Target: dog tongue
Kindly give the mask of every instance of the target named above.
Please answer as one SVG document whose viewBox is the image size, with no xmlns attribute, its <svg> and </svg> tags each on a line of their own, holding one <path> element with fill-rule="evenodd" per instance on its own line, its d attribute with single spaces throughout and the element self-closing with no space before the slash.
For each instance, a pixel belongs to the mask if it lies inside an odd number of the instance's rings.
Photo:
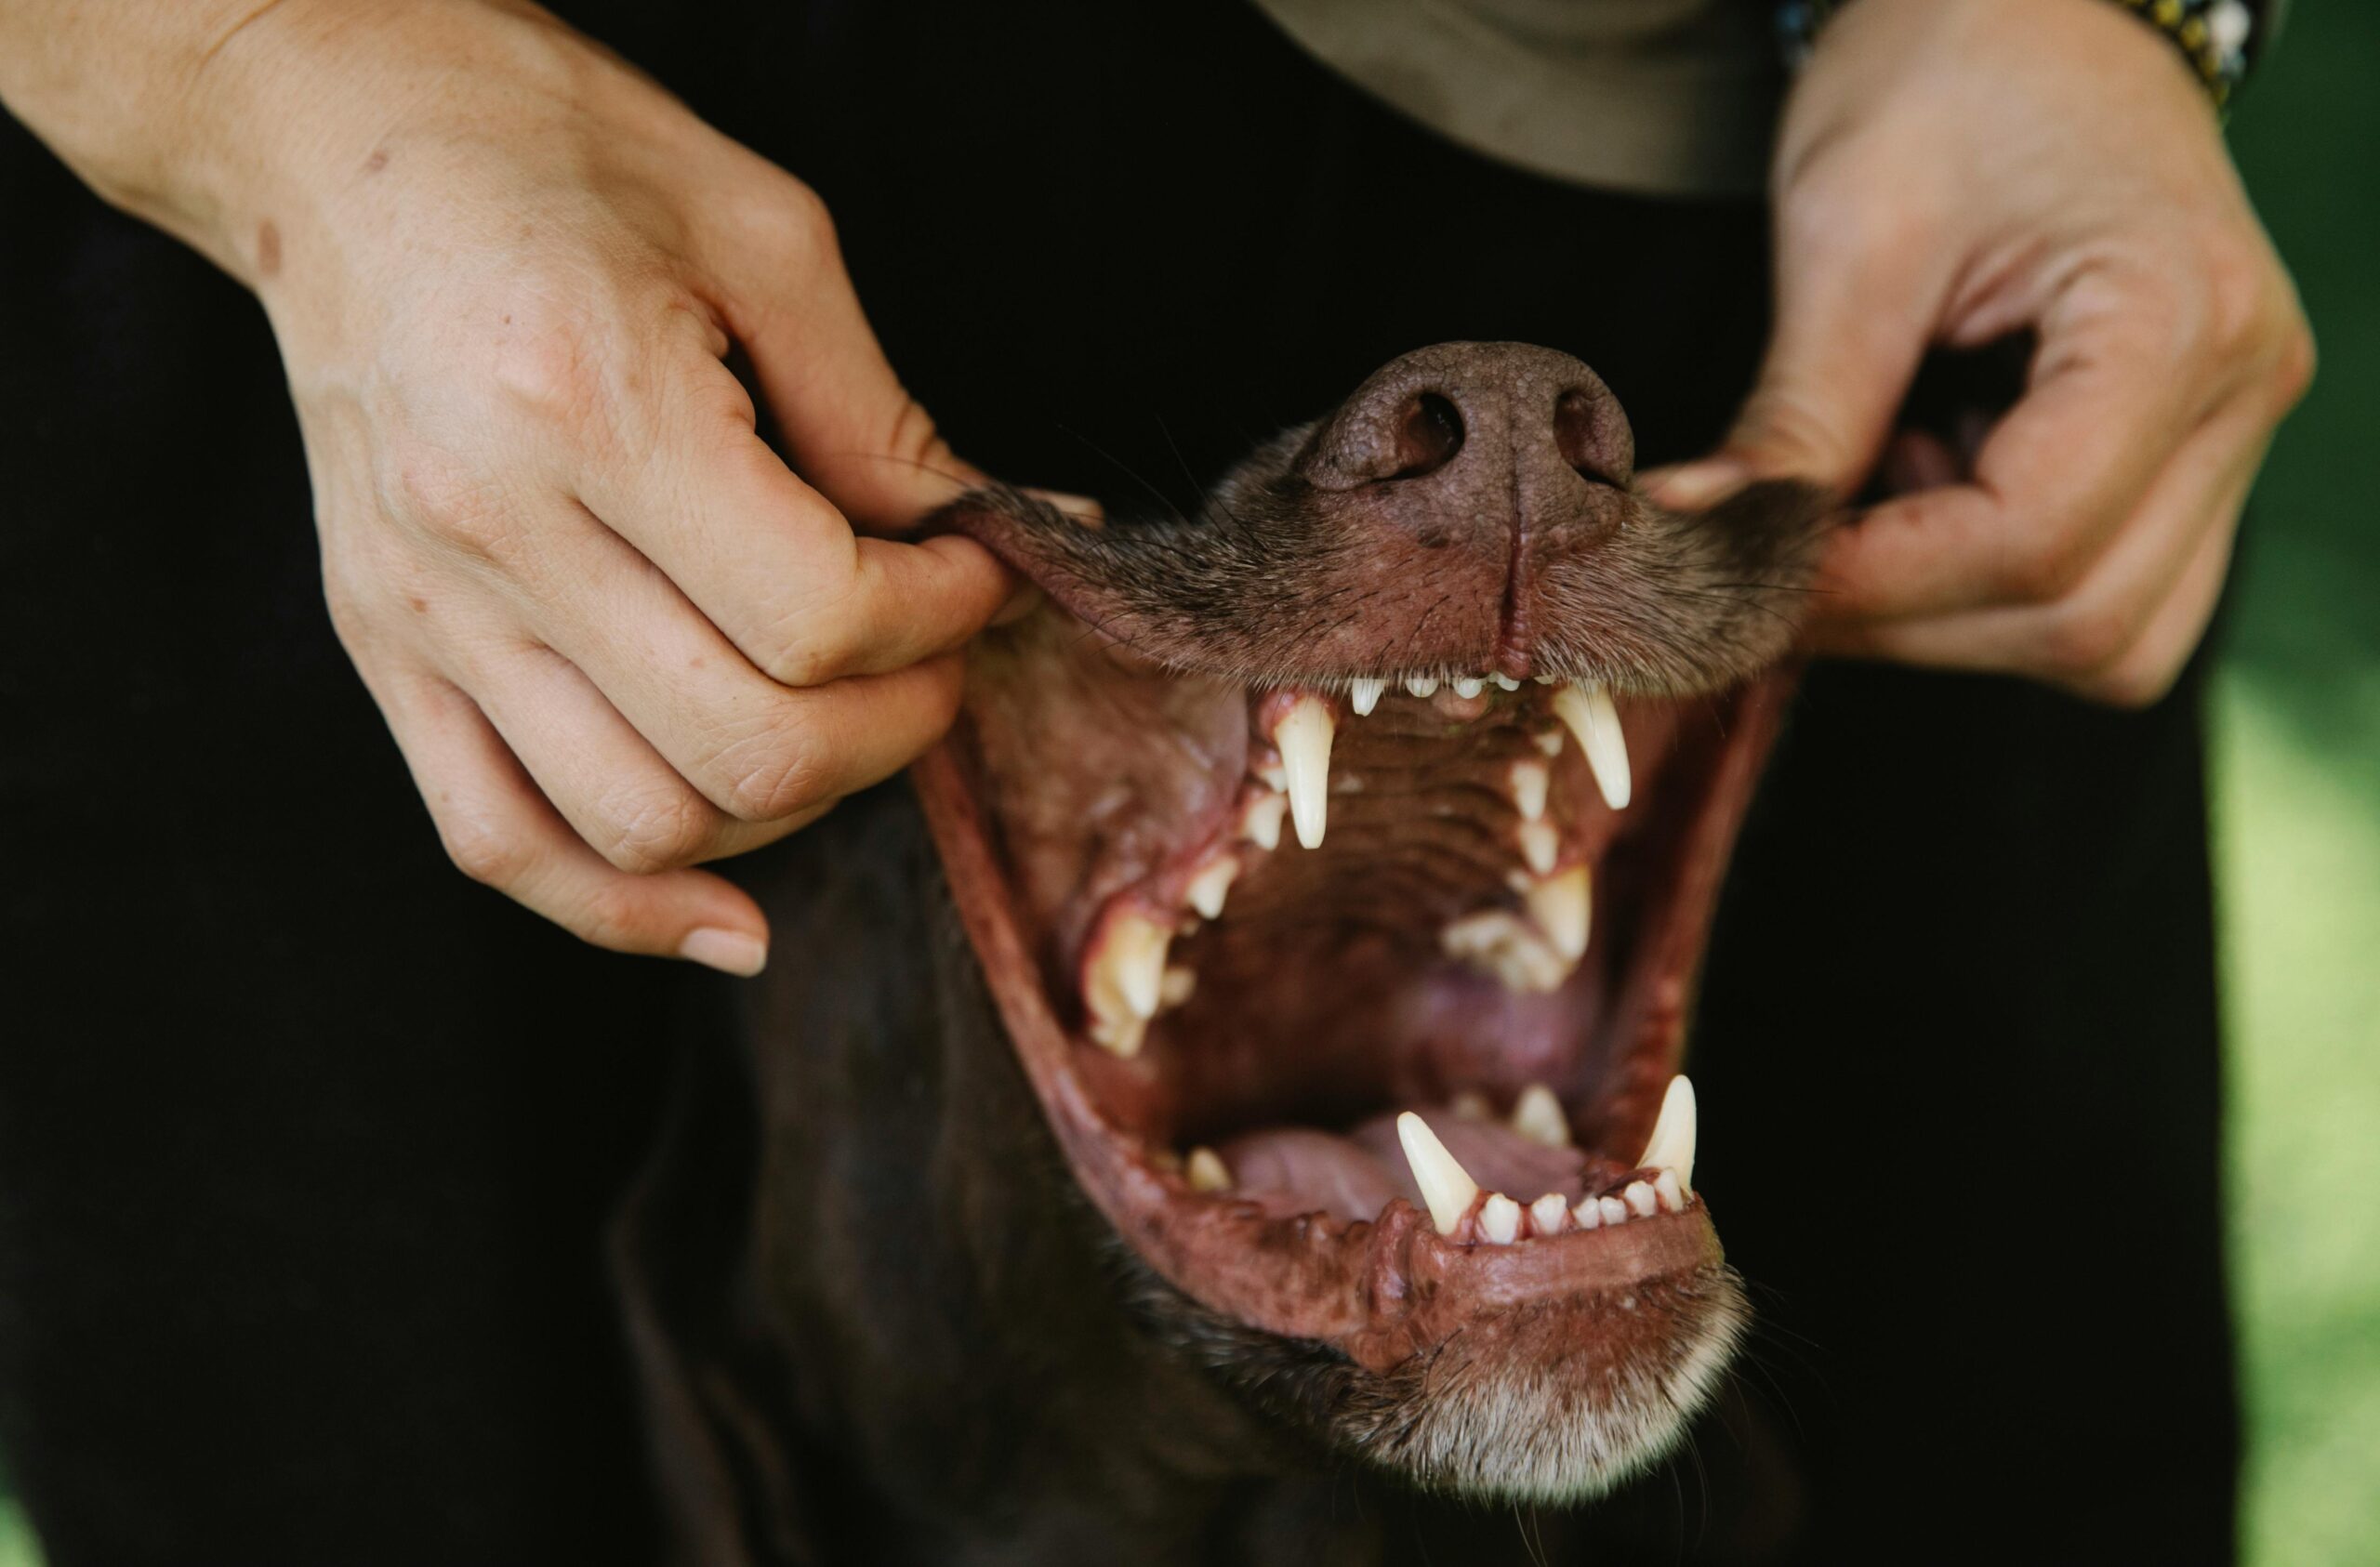
<svg viewBox="0 0 2380 1567">
<path fill-rule="evenodd" d="M 1269 1128 L 1243 1134 L 1220 1148 L 1237 1193 L 1256 1201 L 1275 1218 L 1321 1211 L 1346 1220 L 1373 1219 L 1393 1197 L 1403 1196 L 1420 1207 L 1424 1200 L 1403 1154 L 1393 1113 L 1373 1118 L 1342 1134 L 1304 1127 Z M 1499 1120 L 1461 1118 L 1446 1106 L 1416 1107 L 1458 1162 L 1484 1190 L 1507 1193 L 1525 1205 L 1542 1193 L 1559 1192 L 1571 1204 L 1583 1194 L 1585 1156 L 1575 1148 L 1554 1148 L 1531 1140 Z"/>
</svg>

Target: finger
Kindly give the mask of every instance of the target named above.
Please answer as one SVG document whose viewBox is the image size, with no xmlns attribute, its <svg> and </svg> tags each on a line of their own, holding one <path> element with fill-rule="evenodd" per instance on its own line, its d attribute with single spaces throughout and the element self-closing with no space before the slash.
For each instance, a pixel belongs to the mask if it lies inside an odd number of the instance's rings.
<svg viewBox="0 0 2380 1567">
<path fill-rule="evenodd" d="M 1989 606 L 2050 602 L 2063 596 L 2090 570 L 2221 389 L 2196 376 L 2183 341 L 2160 323 L 2135 312 L 2086 312 L 2078 305 L 2037 354 L 2025 394 L 1985 439 L 1970 482 L 1919 491 L 1874 506 L 1831 538 L 1820 573 L 1831 588 L 1822 612 L 1832 620 L 1940 615 Z"/>
<path fill-rule="evenodd" d="M 767 823 L 747 823 L 727 815 L 681 777 L 580 670 L 549 647 L 515 645 L 477 651 L 462 684 L 536 786 L 587 844 L 617 869 L 641 876 L 742 853 L 783 836 L 823 813 L 826 804 Z"/>
<path fill-rule="evenodd" d="M 2103 673 L 2085 694 L 2122 706 L 2145 706 L 2162 698 L 2171 688 L 2204 637 L 2228 573 L 2237 540 L 2236 526 L 2213 528 L 2201 542 L 2171 596 L 2135 646 L 2115 665 Z"/>
<path fill-rule="evenodd" d="M 892 674 L 853 676 L 805 690 L 787 689 L 753 667 L 654 566 L 583 513 L 573 527 L 560 523 L 547 530 L 548 547 L 531 568 L 518 609 L 539 639 L 584 674 L 638 733 L 711 804 L 744 822 L 771 822 L 792 816 L 876 783 L 912 760 L 945 732 L 957 714 L 963 668 L 957 654 L 941 654 Z"/>
<path fill-rule="evenodd" d="M 997 614 L 1020 586 L 1013 575 L 974 541 L 950 534 L 913 544 L 855 536 L 840 513 L 786 467 L 755 432 L 750 400 L 722 365 L 697 350 L 681 351 L 674 373 L 681 377 L 651 452 L 636 461 L 597 465 L 580 478 L 579 495 L 595 514 L 663 572 L 754 665 L 782 684 L 806 687 L 851 675 L 888 673 L 959 646 Z"/>
<path fill-rule="evenodd" d="M 1944 258 L 1950 247 L 1917 244 L 1897 227 L 1911 219 L 1873 200 L 1842 203 L 1789 191 L 1778 216 L 1775 329 L 1759 376 L 1731 434 L 1716 456 L 1669 471 L 1651 498 L 1672 509 L 1703 509 L 1752 478 L 1789 476 L 1806 479 L 1842 498 L 1857 491 L 1875 464 L 1907 389 L 1941 319 L 1950 283 Z"/>
<path fill-rule="evenodd" d="M 756 974 L 765 962 L 769 932 L 755 902 L 724 879 L 705 871 L 678 870 L 640 877 L 615 869 L 580 840 L 536 789 L 486 718 L 462 692 L 437 677 L 426 674 L 374 683 L 374 689 L 451 859 L 467 874 L 594 944 L 621 952 L 679 956 L 737 975 Z"/>
</svg>

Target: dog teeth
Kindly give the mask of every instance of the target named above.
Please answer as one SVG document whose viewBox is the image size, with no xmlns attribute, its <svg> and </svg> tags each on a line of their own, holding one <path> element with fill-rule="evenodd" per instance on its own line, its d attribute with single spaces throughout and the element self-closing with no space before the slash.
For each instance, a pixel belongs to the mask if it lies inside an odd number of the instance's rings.
<svg viewBox="0 0 2380 1567">
<path fill-rule="evenodd" d="M 1368 716 L 1372 713 L 1388 683 L 1384 678 L 1358 678 L 1350 681 L 1350 705 L 1356 716 Z"/>
<path fill-rule="evenodd" d="M 1581 863 L 1536 881 L 1524 895 L 1530 915 L 1561 956 L 1573 965 L 1585 954 L 1589 943 L 1592 905 L 1589 869 Z"/>
<path fill-rule="evenodd" d="M 1613 811 L 1626 809 L 1632 797 L 1632 782 L 1624 736 L 1613 701 L 1600 684 L 1572 682 L 1560 687 L 1553 700 L 1556 714 L 1577 738 L 1605 801 Z"/>
<path fill-rule="evenodd" d="M 1493 1118 L 1493 1107 L 1485 1094 L 1477 1089 L 1465 1089 L 1457 1092 L 1448 1101 L 1448 1110 L 1459 1121 L 1484 1122 Z"/>
<path fill-rule="evenodd" d="M 1240 868 L 1236 857 L 1226 854 L 1210 862 L 1201 867 L 1186 885 L 1184 894 L 1186 901 L 1203 918 L 1210 920 L 1219 916 L 1224 905 L 1227 893 Z M 1275 835 L 1277 840 L 1277 819 Z"/>
<path fill-rule="evenodd" d="M 1559 833 L 1553 823 L 1541 819 L 1522 822 L 1517 830 L 1518 846 L 1523 859 L 1531 871 L 1542 877 L 1552 871 L 1559 853 Z"/>
<path fill-rule="evenodd" d="M 1482 1205 L 1478 1220 L 1478 1229 L 1483 1238 L 1491 1244 L 1511 1244 L 1519 1239 L 1522 1209 L 1514 1200 L 1501 1193 L 1493 1193 Z"/>
<path fill-rule="evenodd" d="M 1396 1124 L 1401 1143 L 1410 1167 L 1431 1214 L 1435 1227 L 1441 1235 L 1451 1234 L 1478 1195 L 1479 1186 L 1448 1151 L 1419 1115 L 1408 1111 L 1398 1115 Z"/>
<path fill-rule="evenodd" d="M 1563 750 L 1565 742 L 1565 731 L 1560 727 L 1540 731 L 1533 737 L 1533 742 L 1540 752 L 1548 758 L 1557 758 Z"/>
<path fill-rule="evenodd" d="M 1287 795 L 1268 789 L 1255 794 L 1243 809 L 1240 828 L 1241 836 L 1248 842 L 1266 850 L 1276 849 L 1280 842 L 1282 824 L 1289 806 Z"/>
<path fill-rule="evenodd" d="M 1412 696 L 1421 699 L 1425 699 L 1435 694 L 1440 684 L 1438 678 L 1423 676 L 1409 676 L 1405 678 L 1404 689 Z"/>
<path fill-rule="evenodd" d="M 1135 908 L 1123 908 L 1109 916 L 1098 937 L 1083 984 L 1092 1039 L 1119 1057 L 1130 1058 L 1140 1051 L 1148 1021 L 1156 1016 L 1163 1001 L 1167 953 L 1173 933 L 1171 927 Z"/>
<path fill-rule="evenodd" d="M 1674 1171 L 1683 1193 L 1690 1194 L 1697 1140 L 1698 1107 L 1694 1087 L 1683 1073 L 1672 1078 L 1639 1165 Z"/>
<path fill-rule="evenodd" d="M 1479 677 L 1460 677 L 1452 679 L 1451 684 L 1457 695 L 1466 699 L 1477 696 L 1484 688 L 1485 680 Z"/>
<path fill-rule="evenodd" d="M 1230 1190 L 1234 1182 L 1228 1167 L 1219 1154 L 1210 1148 L 1201 1146 L 1193 1149 L 1187 1156 L 1185 1166 L 1185 1179 L 1192 1192 L 1204 1194 Z"/>
<path fill-rule="evenodd" d="M 1659 1171 L 1653 1184 L 1656 1196 L 1661 1208 L 1669 1212 L 1683 1212 L 1686 1203 L 1675 1170 L 1666 1168 Z"/>
<path fill-rule="evenodd" d="M 1550 768 L 1542 760 L 1525 758 L 1512 763 L 1509 776 L 1511 789 L 1517 812 L 1525 822 L 1534 822 L 1542 818 L 1546 807 L 1551 779 Z"/>
<path fill-rule="evenodd" d="M 1573 1223 L 1580 1230 L 1593 1230 L 1600 1228 L 1604 1221 L 1598 1199 L 1587 1196 L 1572 1211 Z"/>
<path fill-rule="evenodd" d="M 1488 676 L 1488 679 L 1500 689 L 1508 692 L 1517 691 L 1520 683 L 1517 679 L 1501 673 L 1495 673 Z"/>
<path fill-rule="evenodd" d="M 1546 1085 L 1539 1083 L 1527 1086 L 1517 1098 L 1509 1120 L 1510 1127 L 1522 1138 L 1547 1148 L 1563 1149 L 1573 1145 L 1567 1117 L 1557 1098 Z"/>
<path fill-rule="evenodd" d="M 1169 966 L 1163 973 L 1158 993 L 1162 1008 L 1175 1008 L 1186 1004 L 1196 992 L 1197 977 L 1195 971 L 1184 966 Z"/>
<path fill-rule="evenodd" d="M 1628 1209 L 1637 1217 L 1650 1217 L 1658 1211 L 1658 1200 L 1652 1185 L 1645 1181 L 1637 1180 L 1629 1183 L 1621 1192 L 1621 1199 Z"/>
<path fill-rule="evenodd" d="M 1629 1205 L 1619 1197 L 1606 1195 L 1596 1200 L 1601 1221 L 1606 1227 L 1626 1222 L 1630 1216 Z"/>
<path fill-rule="evenodd" d="M 1557 1235 L 1569 1228 L 1571 1220 L 1570 1211 L 1559 1192 L 1548 1192 L 1532 1203 L 1527 1209 L 1533 1232 L 1540 1237 Z"/>
<path fill-rule="evenodd" d="M 1572 965 L 1556 953 L 1532 924 L 1508 909 L 1493 908 L 1475 912 L 1449 923 L 1440 934 L 1443 952 L 1500 981 L 1508 990 L 1540 994 L 1557 989 L 1570 973 Z"/>
<path fill-rule="evenodd" d="M 1323 843 L 1327 823 L 1329 757 L 1336 725 L 1329 707 L 1317 697 L 1300 696 L 1276 725 L 1273 739 L 1282 757 L 1290 813 L 1300 844 L 1310 851 Z"/>
</svg>

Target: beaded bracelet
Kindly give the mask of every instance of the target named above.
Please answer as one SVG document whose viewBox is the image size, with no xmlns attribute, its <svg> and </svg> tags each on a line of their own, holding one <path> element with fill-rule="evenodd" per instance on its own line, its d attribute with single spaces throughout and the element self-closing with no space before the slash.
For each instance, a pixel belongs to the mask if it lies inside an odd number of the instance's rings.
<svg viewBox="0 0 2380 1567">
<path fill-rule="evenodd" d="M 2160 32 L 2179 48 L 2218 108 L 2225 108 L 2260 53 L 2281 7 L 2281 0 L 2112 0 Z M 1806 59 L 1819 29 L 1848 0 L 1785 0 L 1777 12 L 1780 39 L 1789 64 L 1798 70 Z"/>
</svg>

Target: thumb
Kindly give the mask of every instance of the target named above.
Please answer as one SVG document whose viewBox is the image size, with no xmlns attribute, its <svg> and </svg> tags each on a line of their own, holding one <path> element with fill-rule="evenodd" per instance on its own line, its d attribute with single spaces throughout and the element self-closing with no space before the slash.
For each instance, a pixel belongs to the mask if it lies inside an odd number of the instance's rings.
<svg viewBox="0 0 2380 1567">
<path fill-rule="evenodd" d="M 1753 480 L 1788 477 L 1809 481 L 1840 500 L 1858 491 L 1882 455 L 1895 417 L 1943 313 L 1948 284 L 1924 247 L 1905 244 L 1863 247 L 1826 233 L 1799 239 L 1790 196 L 1779 223 L 1775 325 L 1757 381 L 1723 447 L 1710 456 L 1648 477 L 1646 487 L 1655 503 L 1675 510 L 1702 510 Z"/>
</svg>

